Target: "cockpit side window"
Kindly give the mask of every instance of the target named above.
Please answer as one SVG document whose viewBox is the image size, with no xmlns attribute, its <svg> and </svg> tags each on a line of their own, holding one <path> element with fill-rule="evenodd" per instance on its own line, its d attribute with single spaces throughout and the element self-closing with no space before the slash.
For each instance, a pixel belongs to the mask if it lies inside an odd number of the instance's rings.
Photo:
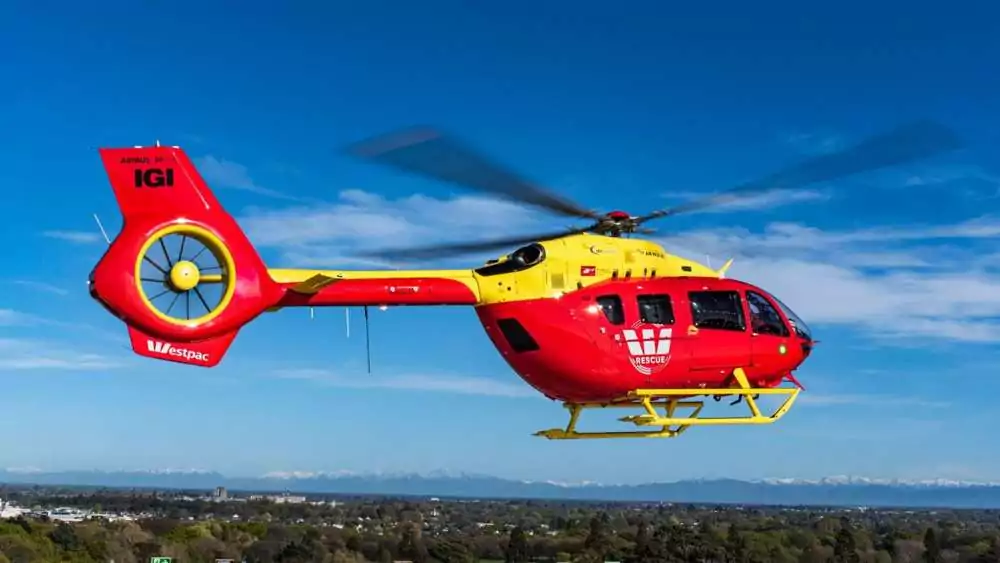
<svg viewBox="0 0 1000 563">
<path fill-rule="evenodd" d="M 756 334 L 781 336 L 782 337 L 789 337 L 789 331 L 778 312 L 766 298 L 760 294 L 753 291 L 747 291 L 747 303 L 750 311 L 752 332 Z"/>
<path fill-rule="evenodd" d="M 596 298 L 596 301 L 609 323 L 616 325 L 624 324 L 625 318 L 622 301 L 618 295 L 604 295 Z"/>
<path fill-rule="evenodd" d="M 740 293 L 736 291 L 696 291 L 689 293 L 689 298 L 694 326 L 700 329 L 711 329 L 735 331 L 746 331 L 746 320 L 744 315 Z"/>
<path fill-rule="evenodd" d="M 639 312 L 639 317 L 642 322 L 654 324 L 674 324 L 675 319 L 670 296 L 665 294 L 651 294 L 649 295 L 637 295 L 637 301 Z"/>
</svg>

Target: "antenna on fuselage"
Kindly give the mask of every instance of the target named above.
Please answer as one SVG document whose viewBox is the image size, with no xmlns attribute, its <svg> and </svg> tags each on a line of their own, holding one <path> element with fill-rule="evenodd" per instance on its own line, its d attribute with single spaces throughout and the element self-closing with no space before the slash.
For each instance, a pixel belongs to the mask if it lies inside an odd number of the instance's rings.
<svg viewBox="0 0 1000 563">
<path fill-rule="evenodd" d="M 731 258 L 726 261 L 722 267 L 717 271 L 718 276 L 720 279 L 725 277 L 726 273 L 732 264 L 735 258 Z"/>
<path fill-rule="evenodd" d="M 93 216 L 102 235 L 106 242 L 110 246 L 111 244 L 111 240 L 106 231 L 97 213 L 94 213 Z"/>
<path fill-rule="evenodd" d="M 368 373 L 371 374 L 371 352 L 370 331 L 369 324 L 370 326 L 369 308 L 366 304 L 363 309 L 365 329 L 366 359 Z M 345 317 L 347 333 L 347 337 L 350 338 L 350 308 L 345 306 Z"/>
<path fill-rule="evenodd" d="M 369 310 L 367 305 L 363 307 L 364 312 L 365 324 L 366 352 L 368 374 L 371 374 L 371 349 L 370 344 L 369 321 Z"/>
</svg>

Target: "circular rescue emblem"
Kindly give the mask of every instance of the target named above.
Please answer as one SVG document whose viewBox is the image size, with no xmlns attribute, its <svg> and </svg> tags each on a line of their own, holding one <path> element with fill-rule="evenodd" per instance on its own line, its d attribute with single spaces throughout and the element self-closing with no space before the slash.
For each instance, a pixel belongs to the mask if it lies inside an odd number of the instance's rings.
<svg viewBox="0 0 1000 563">
<path fill-rule="evenodd" d="M 616 335 L 616 340 L 624 343 L 629 356 L 629 360 L 633 367 L 640 373 L 647 376 L 660 372 L 669 365 L 671 348 L 672 328 L 654 324 L 640 322 L 635 323 L 629 329 L 623 329 L 620 335 Z"/>
</svg>

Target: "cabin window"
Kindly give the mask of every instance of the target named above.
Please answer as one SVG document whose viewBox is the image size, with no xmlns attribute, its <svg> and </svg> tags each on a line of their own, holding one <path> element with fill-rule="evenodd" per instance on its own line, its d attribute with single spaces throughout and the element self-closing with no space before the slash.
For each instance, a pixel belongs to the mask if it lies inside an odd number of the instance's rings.
<svg viewBox="0 0 1000 563">
<path fill-rule="evenodd" d="M 637 296 L 637 300 L 639 311 L 639 317 L 642 322 L 654 324 L 673 324 L 675 320 L 671 300 L 669 295 L 661 294 L 655 294 L 653 295 L 641 295 Z"/>
<path fill-rule="evenodd" d="M 752 333 L 766 335 L 772 335 L 784 337 L 789 337 L 789 332 L 780 315 L 773 305 L 763 296 L 758 293 L 751 291 L 747 291 L 747 302 L 750 312 Z"/>
<path fill-rule="evenodd" d="M 625 319 L 622 301 L 618 295 L 604 295 L 596 298 L 596 301 L 609 323 L 616 325 L 624 324 Z"/>
<path fill-rule="evenodd" d="M 512 349 L 517 352 L 526 352 L 538 350 L 540 347 L 530 334 L 517 319 L 511 318 L 504 318 L 497 321 L 498 327 Z"/>
<path fill-rule="evenodd" d="M 745 331 L 746 323 L 743 311 L 740 294 L 735 291 L 698 291 L 689 293 L 689 298 L 694 326 L 700 329 L 712 329 L 738 331 Z"/>
</svg>

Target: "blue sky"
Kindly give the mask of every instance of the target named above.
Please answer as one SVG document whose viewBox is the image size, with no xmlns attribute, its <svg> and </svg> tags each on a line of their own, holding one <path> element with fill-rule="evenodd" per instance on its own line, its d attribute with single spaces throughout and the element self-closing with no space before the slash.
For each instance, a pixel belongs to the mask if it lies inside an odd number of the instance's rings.
<svg viewBox="0 0 1000 563">
<path fill-rule="evenodd" d="M 701 477 L 816 477 L 844 474 L 880 477 L 1000 480 L 1000 454 L 992 447 L 1000 389 L 1000 198 L 1000 82 L 988 79 L 1000 54 L 997 11 L 984 2 L 950 10 L 840 2 L 835 9 L 791 4 L 664 8 L 665 2 L 506 2 L 474 11 L 458 2 L 274 3 L 140 5 L 113 1 L 54 9 L 13 1 L 0 8 L 5 85 L 0 91 L 0 179 L 7 201 L 0 302 L 0 466 L 47 468 L 205 468 L 240 476 L 292 470 L 469 471 L 518 478 L 631 482 Z M 822 343 L 798 375 L 809 391 L 794 410 L 774 427 L 693 430 L 676 441 L 548 442 L 530 433 L 564 423 L 562 407 L 531 394 L 494 351 L 469 309 L 393 309 L 372 314 L 373 374 L 366 374 L 361 310 L 352 311 L 351 338 L 346 337 L 344 310 L 290 310 L 262 318 L 242 331 L 222 365 L 209 371 L 140 359 L 129 352 L 124 328 L 87 297 L 84 279 L 104 248 L 90 214 L 97 212 L 114 233 L 121 223 L 95 148 L 161 142 L 183 145 L 272 266 L 352 266 L 344 251 L 387 245 L 402 236 L 432 242 L 561 226 L 564 221 L 350 160 L 336 151 L 347 143 L 400 126 L 427 122 L 458 132 L 493 155 L 593 208 L 625 208 L 636 214 L 754 178 L 803 156 L 832 149 L 913 118 L 933 118 L 951 125 L 970 146 L 933 161 L 661 222 L 659 235 L 669 250 L 718 263 L 735 255 L 731 275 L 771 289 L 810 323 Z"/>
</svg>

